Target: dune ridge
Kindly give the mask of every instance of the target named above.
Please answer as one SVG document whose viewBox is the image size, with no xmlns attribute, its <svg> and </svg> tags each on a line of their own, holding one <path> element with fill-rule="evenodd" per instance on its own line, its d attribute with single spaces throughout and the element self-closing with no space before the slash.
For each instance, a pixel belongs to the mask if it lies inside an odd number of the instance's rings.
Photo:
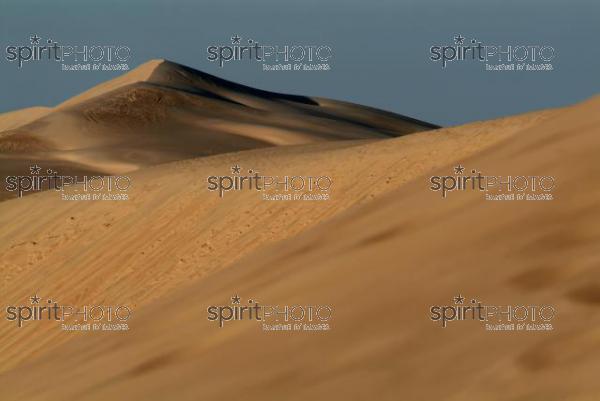
<svg viewBox="0 0 600 401">
<path fill-rule="evenodd" d="M 401 168 L 390 175 L 396 178 L 390 190 L 294 237 L 260 249 L 141 308 L 131 323 L 133 329 L 125 335 L 80 336 L 0 376 L 0 388 L 6 400 L 163 400 L 175 396 L 180 400 L 210 399 L 287 400 L 321 399 L 342 400 L 432 400 L 593 400 L 600 386 L 594 378 L 600 361 L 596 356 L 599 343 L 596 293 L 600 283 L 597 242 L 600 238 L 600 186 L 596 180 L 581 186 L 580 178 L 598 176 L 600 168 L 594 157 L 600 148 L 598 97 L 581 104 L 549 113 L 532 125 L 496 140 L 511 125 L 509 121 L 477 124 L 477 134 L 459 126 L 446 135 L 416 134 L 380 143 L 351 146 L 341 153 L 323 148 L 329 159 L 339 159 L 345 151 L 364 156 L 360 163 L 381 161 L 381 151 L 397 145 L 393 152 L 397 158 L 407 142 L 430 149 L 436 143 L 436 155 L 447 157 L 438 164 L 425 167 L 414 160 L 400 167 L 414 167 L 412 180 L 404 181 Z M 451 301 L 458 293 L 493 303 L 553 304 L 561 312 L 554 331 L 539 333 L 487 333 L 478 322 L 465 322 L 443 329 L 428 319 L 429 306 Z M 220 329 L 206 319 L 206 306 L 225 303 L 234 293 L 276 304 L 312 303 L 333 305 L 336 313 L 329 333 L 263 333 L 255 322 L 247 321 Z M 546 174 L 556 177 L 555 201 L 486 202 L 478 191 L 457 193 L 446 199 L 428 189 L 427 174 L 447 174 L 458 160 L 462 165 L 500 174 Z M 483 142 L 490 144 L 466 154 L 457 154 L 456 149 Z M 229 212 L 246 199 L 239 197 L 229 205 L 210 206 L 214 213 L 225 207 Z M 391 164 L 383 163 L 369 171 L 383 178 Z M 169 165 L 174 168 L 212 162 L 203 159 Z M 228 162 L 241 160 L 262 150 L 239 154 Z M 45 386 L 50 377 L 70 386 Z M 406 150 L 408 159 L 420 153 L 415 148 Z M 274 148 L 270 153 L 289 152 L 294 148 Z M 338 171 L 338 179 L 356 179 Z M 455 144 L 461 133 L 466 142 Z M 0 207 L 17 206 L 11 200 Z M 273 168 L 284 168 L 273 159 Z"/>
<path fill-rule="evenodd" d="M 12 175 L 19 171 L 26 175 L 30 164 L 42 164 L 68 175 L 82 175 L 87 172 L 104 175 L 124 174 L 141 168 L 167 162 L 217 154 L 272 146 L 293 145 L 335 140 L 382 139 L 437 128 L 439 126 L 392 113 L 343 102 L 269 92 L 234 83 L 167 60 L 152 60 L 129 72 L 86 91 L 51 109 L 8 113 L 0 116 L 0 175 Z M 0 199 L 11 195 L 0 191 Z"/>
<path fill-rule="evenodd" d="M 65 202 L 54 190 L 0 203 L 0 222 L 5 228 L 0 235 L 0 269 L 4 278 L 0 290 L 9 300 L 25 299 L 33 289 L 48 294 L 61 293 L 66 287 L 74 288 L 62 297 L 63 302 L 107 302 L 112 299 L 140 307 L 168 293 L 189 280 L 202 278 L 228 266 L 239 258 L 267 244 L 287 238 L 316 225 L 354 205 L 363 204 L 433 169 L 493 146 L 550 117 L 550 112 L 536 112 L 514 117 L 409 135 L 386 141 L 342 141 L 245 151 L 171 163 L 144 169 L 130 175 L 133 183 L 130 200 L 117 205 L 110 202 Z M 206 176 L 227 173 L 234 164 L 268 173 L 296 175 L 329 175 L 335 181 L 331 200 L 317 204 L 308 202 L 288 203 L 263 201 L 257 193 L 231 193 L 221 199 L 214 193 L 206 190 Z M 68 339 L 55 330 L 23 330 L 0 345 L 0 367 L 5 370 Z M 0 327 L 0 335 L 12 333 L 13 327 Z M 35 344 L 24 350 L 15 346 L 23 342 Z M 30 212 L 35 204 L 48 205 L 34 213 Z"/>
<path fill-rule="evenodd" d="M 599 297 L 600 189 L 596 156 L 600 148 L 600 96 L 569 107 L 444 128 L 367 107 L 325 99 L 276 94 L 243 86 L 164 60 L 155 60 L 52 108 L 0 114 L 0 173 L 25 174 L 31 162 L 78 174 L 127 174 L 133 180 L 128 201 L 64 201 L 54 189 L 0 202 L 0 300 L 3 305 L 29 304 L 30 296 L 50 297 L 66 305 L 129 305 L 134 313 L 127 333 L 61 331 L 55 322 L 29 322 L 22 328 L 7 320 L 0 320 L 0 401 L 141 400 L 306 400 L 593 401 L 600 392 L 595 375 L 600 367 Z M 489 332 L 477 321 L 453 322 L 445 329 L 429 319 L 430 306 L 450 304 L 458 294 L 493 304 L 552 304 L 558 311 L 553 332 Z M 308 304 L 332 305 L 334 312 L 331 332 L 264 332 L 254 321 L 232 322 L 221 329 L 207 319 L 207 306 L 228 304 L 234 295 L 275 305 Z M 444 198 L 430 189 L 429 176 L 453 174 L 456 165 L 496 175 L 551 175 L 557 183 L 552 201 L 486 201 L 479 191 L 455 192 Z M 208 176 L 231 174 L 234 166 L 271 175 L 330 176 L 333 182 L 329 201 L 266 201 L 255 191 L 230 191 L 222 197 L 206 188 Z"/>
</svg>

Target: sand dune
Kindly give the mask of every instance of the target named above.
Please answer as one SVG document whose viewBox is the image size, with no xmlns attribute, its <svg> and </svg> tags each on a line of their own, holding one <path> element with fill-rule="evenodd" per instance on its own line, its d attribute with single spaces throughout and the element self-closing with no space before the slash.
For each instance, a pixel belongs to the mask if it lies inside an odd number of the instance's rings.
<svg viewBox="0 0 600 401">
<path fill-rule="evenodd" d="M 130 72 L 93 88 L 51 109 L 40 109 L 9 113 L 0 116 L 0 174 L 8 175 L 21 168 L 24 164 L 43 163 L 56 170 L 59 165 L 64 173 L 84 175 L 87 171 L 99 174 L 118 174 L 161 163 L 235 151 L 282 145 L 303 144 L 330 140 L 384 138 L 430 129 L 438 126 L 395 114 L 342 102 L 268 92 L 233 83 L 175 63 L 163 60 L 152 60 Z"/>
<path fill-rule="evenodd" d="M 548 111 L 459 127 L 420 133 L 386 141 L 355 141 L 264 149 L 234 153 L 159 166 L 134 173 L 131 200 L 116 205 L 112 202 L 69 202 L 60 200 L 59 194 L 52 191 L 0 204 L 0 220 L 3 226 L 0 257 L 3 280 L 1 291 L 8 300 L 26 299 L 32 290 L 48 294 L 61 294 L 62 302 L 106 302 L 113 300 L 141 307 L 191 279 L 204 277 L 227 266 L 244 255 L 264 245 L 296 234 L 353 205 L 367 203 L 375 197 L 435 168 L 476 153 L 514 135 L 548 117 Z M 331 200 L 316 204 L 309 202 L 290 203 L 264 201 L 255 193 L 238 193 L 219 199 L 217 195 L 206 190 L 207 175 L 225 173 L 236 164 L 278 174 L 330 175 L 335 182 Z M 51 326 L 44 330 L 21 330 L 15 335 L 13 326 L 1 326 L 0 330 L 7 339 L 0 345 L 1 367 L 5 370 L 70 338 Z M 24 343 L 32 344 L 24 350 L 16 345 Z M 39 203 L 46 206 L 32 211 Z"/>
<path fill-rule="evenodd" d="M 599 369 L 598 298 L 599 184 L 592 178 L 600 173 L 595 157 L 600 148 L 598 98 L 573 107 L 381 141 L 289 147 L 250 151 L 164 165 L 135 173 L 136 191 L 129 202 L 115 208 L 104 203 L 60 204 L 52 191 L 0 204 L 3 231 L 3 294 L 14 303 L 31 295 L 29 289 L 59 295 L 67 302 L 135 303 L 136 313 L 128 333 L 69 335 L 45 324 L 19 331 L 2 323 L 2 366 L 12 368 L 0 377 L 2 400 L 226 400 L 293 400 L 316 399 L 349 400 L 594 400 L 600 390 L 594 374 Z M 285 205 L 256 200 L 255 193 L 236 193 L 219 200 L 202 188 L 202 176 L 227 169 L 232 162 L 281 173 L 300 169 L 307 173 L 326 171 L 336 179 L 331 203 Z M 219 329 L 205 318 L 207 305 L 227 304 L 234 293 L 276 304 L 331 304 L 336 309 L 330 333 L 264 333 L 250 320 Z M 478 322 L 461 322 L 445 329 L 429 320 L 429 305 L 449 303 L 458 293 L 494 304 L 554 304 L 559 313 L 554 332 L 493 333 L 483 330 Z M 456 193 L 445 199 L 428 188 L 427 174 L 447 175 L 457 162 L 489 173 L 553 175 L 557 182 L 554 201 L 486 202 L 478 191 Z M 27 247 L 31 264 L 19 259 L 14 246 Z M 335 218 L 316 224 L 342 210 Z M 45 205 L 33 212 L 32 205 Z"/>
<path fill-rule="evenodd" d="M 0 401 L 141 400 L 303 400 L 596 401 L 600 387 L 594 379 L 599 367 L 600 334 L 598 330 L 600 206 L 599 164 L 595 160 L 600 147 L 598 97 L 574 106 L 442 129 L 401 116 L 343 102 L 270 93 L 239 85 L 159 59 L 51 108 L 0 114 L 1 174 L 26 174 L 31 161 L 72 174 L 128 174 L 132 183 L 128 201 L 66 201 L 54 190 L 0 202 L 0 300 L 3 306 L 26 304 L 35 293 L 67 305 L 129 305 L 134 312 L 129 332 L 66 332 L 50 321 L 30 322 L 18 329 L 12 321 L 0 320 Z M 446 329 L 429 319 L 429 306 L 450 304 L 458 294 L 493 304 L 552 304 L 558 312 L 552 332 L 490 332 L 477 321 L 453 322 Z M 235 294 L 271 305 L 322 304 L 334 307 L 331 332 L 264 332 L 255 321 L 232 322 L 221 329 L 206 318 L 208 305 L 228 305 Z M 486 201 L 478 191 L 455 192 L 445 198 L 429 189 L 429 175 L 452 175 L 456 164 L 494 175 L 552 175 L 557 183 L 552 201 Z M 230 174 L 233 165 L 270 175 L 330 176 L 334 182 L 327 201 L 266 201 L 255 191 L 230 191 L 221 196 L 207 189 L 207 176 Z"/>
<path fill-rule="evenodd" d="M 44 107 L 31 107 L 29 108 L 23 109 L 11 112 L 0 114 L 0 132 L 8 131 L 19 127 L 37 119 L 49 113 L 51 109 Z"/>
</svg>

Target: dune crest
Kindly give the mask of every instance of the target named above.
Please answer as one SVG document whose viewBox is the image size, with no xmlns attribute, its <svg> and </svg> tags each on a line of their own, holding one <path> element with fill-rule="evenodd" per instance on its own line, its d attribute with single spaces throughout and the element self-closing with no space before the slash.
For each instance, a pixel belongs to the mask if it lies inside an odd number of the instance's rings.
<svg viewBox="0 0 600 401">
<path fill-rule="evenodd" d="M 36 163 L 68 175 L 82 175 L 89 172 L 102 175 L 121 174 L 149 166 L 183 159 L 272 146 L 294 145 L 336 140 L 381 139 L 438 128 L 434 125 L 397 114 L 342 102 L 269 92 L 234 83 L 167 60 L 152 60 L 131 71 L 82 93 L 51 109 L 7 113 L 0 116 L 0 175 L 27 174 L 29 165 Z M 6 192 L 0 191 L 0 199 L 10 197 Z"/>
</svg>

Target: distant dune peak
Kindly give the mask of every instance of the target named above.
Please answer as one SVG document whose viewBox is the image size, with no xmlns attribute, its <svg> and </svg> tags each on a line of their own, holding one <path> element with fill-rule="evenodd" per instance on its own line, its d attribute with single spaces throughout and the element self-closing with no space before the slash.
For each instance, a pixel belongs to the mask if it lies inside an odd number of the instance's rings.
<svg viewBox="0 0 600 401">
<path fill-rule="evenodd" d="M 76 109 L 85 113 L 88 120 L 95 122 L 156 122 L 170 116 L 169 109 L 203 110 L 203 115 L 213 121 L 217 119 L 245 124 L 256 122 L 262 127 L 275 125 L 277 130 L 305 131 L 302 136 L 315 131 L 336 130 L 325 135 L 317 135 L 322 139 L 341 139 L 345 137 L 352 139 L 378 137 L 391 137 L 440 127 L 423 121 L 373 108 L 335 100 L 272 92 L 237 83 L 164 59 L 152 59 L 124 74 L 94 87 L 60 104 L 56 110 Z M 139 120 L 139 116 L 152 114 L 152 107 L 157 107 L 156 118 Z M 198 119 L 196 123 L 204 124 L 205 119 Z M 151 99 L 148 103 L 142 99 Z"/>
<path fill-rule="evenodd" d="M 124 74 L 96 86 L 50 109 L 21 110 L 0 115 L 0 150 L 11 156 L 0 160 L 0 173 L 17 172 L 27 168 L 27 164 L 60 165 L 62 170 L 75 173 L 118 174 L 161 163 L 272 146 L 298 145 L 327 141 L 391 138 L 439 127 L 428 123 L 386 111 L 341 101 L 272 92 L 237 83 L 164 59 L 153 59 Z"/>
<path fill-rule="evenodd" d="M 69 107 L 90 99 L 104 94 L 128 85 L 134 84 L 140 82 L 148 82 L 155 71 L 165 60 L 159 59 L 154 59 L 142 64 L 129 72 L 128 72 L 113 79 L 100 84 L 80 94 L 73 97 L 58 105 L 57 108 L 64 108 Z"/>
</svg>

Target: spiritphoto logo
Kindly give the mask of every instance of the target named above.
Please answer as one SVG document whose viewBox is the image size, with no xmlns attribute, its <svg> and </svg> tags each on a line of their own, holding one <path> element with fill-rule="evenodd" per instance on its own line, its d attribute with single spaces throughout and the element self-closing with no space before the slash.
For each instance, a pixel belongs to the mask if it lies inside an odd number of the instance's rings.
<svg viewBox="0 0 600 401">
<path fill-rule="evenodd" d="M 245 39 L 236 34 L 230 38 L 230 44 L 222 45 L 212 45 L 207 47 L 207 61 L 215 62 L 222 68 L 228 63 L 234 62 L 261 63 L 263 71 L 327 71 L 331 69 L 330 62 L 333 56 L 333 51 L 330 46 L 322 44 L 280 44 L 276 45 L 270 44 L 262 44 L 255 40 L 250 38 Z"/>
<path fill-rule="evenodd" d="M 237 295 L 233 295 L 230 304 L 222 305 L 212 305 L 207 308 L 207 320 L 217 323 L 219 328 L 223 328 L 226 323 L 245 321 L 253 321 L 259 323 L 263 331 L 327 331 L 331 329 L 330 324 L 334 312 L 333 307 L 326 305 L 262 305 L 255 299 L 248 299 L 246 303 Z"/>
<path fill-rule="evenodd" d="M 124 305 L 85 305 L 81 306 L 63 305 L 52 298 L 44 299 L 36 294 L 29 298 L 29 304 L 15 305 L 10 305 L 5 308 L 6 320 L 14 322 L 19 329 L 27 325 L 42 321 L 59 323 L 62 330 L 69 331 L 126 331 L 130 329 L 127 323 L 131 315 L 131 309 Z"/>
<path fill-rule="evenodd" d="M 10 45 L 5 48 L 5 59 L 10 62 L 15 62 L 20 70 L 26 63 L 45 62 L 51 62 L 60 63 L 62 71 L 125 71 L 129 70 L 128 62 L 131 57 L 131 50 L 128 46 L 111 44 L 106 45 L 94 44 L 75 45 L 69 44 L 62 44 L 50 38 L 45 39 L 33 33 L 29 38 L 28 43 L 24 45 Z"/>
<path fill-rule="evenodd" d="M 487 45 L 474 38 L 469 40 L 460 34 L 454 36 L 452 44 L 448 45 L 435 45 L 430 47 L 430 59 L 435 62 L 440 62 L 443 68 L 447 67 L 450 62 L 484 62 L 486 71 L 550 71 L 554 69 L 551 61 L 555 58 L 556 52 L 552 46 L 539 44 L 499 44 Z"/>
<path fill-rule="evenodd" d="M 291 176 L 275 176 L 261 175 L 261 173 L 252 169 L 247 169 L 247 174 L 243 173 L 241 166 L 236 164 L 230 168 L 231 174 L 216 176 L 215 175 L 207 177 L 207 190 L 217 192 L 222 199 L 227 191 L 246 191 L 271 192 L 262 194 L 264 200 L 290 201 L 297 200 L 329 200 L 329 191 L 334 181 L 328 176 L 305 176 L 301 175 Z"/>
<path fill-rule="evenodd" d="M 476 299 L 472 299 L 468 301 L 462 295 L 458 295 L 453 298 L 453 303 L 449 305 L 432 305 L 430 308 L 430 318 L 432 322 L 439 323 L 442 328 L 447 328 L 450 322 L 470 321 L 478 321 L 485 325 L 485 329 L 489 331 L 550 331 L 554 328 L 551 322 L 556 317 L 556 309 L 550 305 L 490 305 L 484 304 Z"/>
<path fill-rule="evenodd" d="M 478 191 L 485 192 L 485 200 L 501 200 L 505 201 L 522 200 L 554 200 L 553 196 L 551 192 L 555 187 L 555 179 L 551 176 L 540 176 L 526 175 L 514 176 L 482 175 L 480 171 L 473 169 L 470 170 L 471 175 L 465 174 L 466 168 L 459 164 L 454 169 L 454 174 L 445 176 L 431 176 L 429 181 L 431 185 L 430 190 L 441 193 L 442 198 L 446 198 L 450 192 L 459 191 Z"/>
<path fill-rule="evenodd" d="M 5 190 L 8 192 L 15 192 L 19 198 L 29 192 L 37 192 L 45 190 L 50 190 L 61 191 L 61 200 L 129 200 L 127 192 L 131 185 L 131 179 L 127 176 L 83 176 L 59 175 L 57 171 L 52 169 L 43 169 L 36 164 L 29 167 L 30 171 L 30 175 L 8 176 L 5 179 Z M 69 193 L 64 192 L 69 189 Z"/>
</svg>

